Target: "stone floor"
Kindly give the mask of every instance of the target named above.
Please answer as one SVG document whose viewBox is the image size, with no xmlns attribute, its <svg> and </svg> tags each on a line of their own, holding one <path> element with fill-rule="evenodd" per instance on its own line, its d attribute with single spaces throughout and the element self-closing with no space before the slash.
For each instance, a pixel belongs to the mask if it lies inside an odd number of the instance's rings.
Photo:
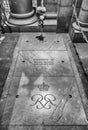
<svg viewBox="0 0 88 130">
<path fill-rule="evenodd" d="M 78 65 L 78 67 L 79 72 L 81 76 L 82 81 L 84 85 L 84 89 L 88 100 L 88 86 L 87 88 L 88 84 L 88 44 L 84 43 L 73 43 L 73 45 L 76 51 L 75 55 L 77 55 L 75 57 L 77 58 L 78 56 L 78 61 L 79 63 L 78 64 L 80 63 L 80 65 Z M 81 70 L 80 68 L 81 65 Z"/>
<path fill-rule="evenodd" d="M 83 66 L 85 71 L 88 77 L 88 44 L 86 43 L 74 43 L 76 47 L 77 51 L 81 61 L 82 61 Z"/>
<path fill-rule="evenodd" d="M 85 108 L 85 104 L 87 104 L 87 100 L 84 91 L 80 76 L 74 60 L 72 52 L 70 48 L 71 41 L 68 34 L 45 33 L 44 34 L 44 40 L 39 40 L 39 33 L 20 33 L 19 40 L 16 41 L 17 43 L 14 51 L 12 63 L 4 88 L 0 104 L 1 105 L 0 110 L 1 123 L 0 130 L 54 130 L 52 129 L 58 130 L 62 130 L 66 129 L 71 130 L 79 130 L 88 129 L 88 115 Z"/>
<path fill-rule="evenodd" d="M 10 67 L 12 62 L 13 52 L 18 40 L 19 36 L 19 34 L 17 33 L 11 34 L 7 33 L 2 36 L 5 36 L 5 39 L 1 42 L 0 47 L 0 99 L 1 97 L 1 96 L 5 82 L 6 78 L 7 78 Z"/>
</svg>

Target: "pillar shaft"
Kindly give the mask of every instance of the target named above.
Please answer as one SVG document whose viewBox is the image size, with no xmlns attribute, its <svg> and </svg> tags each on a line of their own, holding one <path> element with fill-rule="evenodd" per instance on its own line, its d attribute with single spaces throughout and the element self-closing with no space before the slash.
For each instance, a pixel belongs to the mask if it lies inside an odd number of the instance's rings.
<svg viewBox="0 0 88 130">
<path fill-rule="evenodd" d="M 9 1 L 11 12 L 17 14 L 15 13 L 20 14 L 27 13 L 32 11 L 32 0 L 9 0 Z"/>
<path fill-rule="evenodd" d="M 73 42 L 87 42 L 88 32 L 88 0 L 82 0 L 82 5 L 80 2 L 81 6 L 78 16 L 78 20 L 80 21 L 77 21 L 77 20 L 72 23 L 72 27 L 70 28 L 69 33 Z M 83 33 L 84 32 L 86 33 Z"/>
<path fill-rule="evenodd" d="M 9 0 L 10 10 L 11 11 L 9 20 L 8 20 L 10 24 L 21 25 L 31 24 L 37 21 L 36 12 L 32 5 L 32 0 Z"/>
<path fill-rule="evenodd" d="M 79 15 L 79 19 L 81 26 L 86 26 L 87 23 L 88 25 L 88 0 L 83 0 L 80 11 Z"/>
</svg>

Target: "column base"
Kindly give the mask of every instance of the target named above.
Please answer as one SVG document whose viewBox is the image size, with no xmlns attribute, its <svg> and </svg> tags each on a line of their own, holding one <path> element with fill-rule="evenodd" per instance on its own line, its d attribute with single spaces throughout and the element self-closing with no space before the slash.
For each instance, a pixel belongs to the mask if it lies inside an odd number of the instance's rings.
<svg viewBox="0 0 88 130">
<path fill-rule="evenodd" d="M 79 27 L 75 21 L 73 24 L 72 22 L 70 29 L 69 30 L 69 34 L 71 38 L 72 42 L 79 43 L 83 42 L 84 44 L 86 42 L 85 39 L 84 39 Z M 87 37 L 88 37 L 88 27 L 81 27 L 82 31 L 84 32 Z"/>
<path fill-rule="evenodd" d="M 36 11 L 34 7 L 33 10 L 33 11 L 29 13 L 23 14 L 14 14 L 12 12 L 9 18 L 8 21 L 9 24 L 22 26 L 23 25 L 29 25 L 35 23 L 37 20 Z"/>
<path fill-rule="evenodd" d="M 30 25 L 18 26 L 7 23 L 8 26 L 4 26 L 4 31 L 5 33 L 16 32 L 40 32 L 41 31 L 39 26 L 38 22 L 36 22 Z M 56 20 L 45 20 L 44 23 L 44 32 L 56 32 Z"/>
<path fill-rule="evenodd" d="M 88 26 L 86 26 L 85 22 L 84 24 L 80 22 L 81 23 L 79 23 L 82 31 L 84 32 L 88 32 Z M 75 21 L 72 25 L 75 30 L 80 31 L 80 29 L 76 22 Z M 83 27 L 83 25 L 84 25 L 84 26 Z"/>
<path fill-rule="evenodd" d="M 11 24 L 7 22 L 7 25 L 9 26 L 4 25 L 4 32 L 8 33 L 11 32 L 40 32 L 41 30 L 39 26 L 38 20 L 37 22 L 33 23 L 34 24 L 20 26 Z M 56 32 L 57 30 L 57 16 L 56 18 L 57 15 L 52 14 L 48 13 L 50 14 L 46 13 L 46 17 L 44 21 L 44 30 L 42 31 L 47 32 Z"/>
</svg>

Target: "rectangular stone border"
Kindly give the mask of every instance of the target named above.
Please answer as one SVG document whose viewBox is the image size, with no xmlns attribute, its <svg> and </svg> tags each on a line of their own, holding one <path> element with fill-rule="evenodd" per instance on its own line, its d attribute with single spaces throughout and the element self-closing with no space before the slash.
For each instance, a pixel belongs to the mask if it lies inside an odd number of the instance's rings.
<svg viewBox="0 0 88 130">
<path fill-rule="evenodd" d="M 66 48 L 67 49 L 69 53 L 68 54 L 71 64 L 72 62 L 72 67 L 75 73 L 75 78 L 77 82 L 78 86 L 78 89 L 81 99 L 84 109 L 85 113 L 87 117 L 88 120 L 88 114 L 85 109 L 86 109 L 85 107 L 88 102 L 87 101 L 83 87 L 82 80 L 81 82 L 80 76 L 79 74 L 75 63 L 74 60 L 70 47 L 71 43 L 72 44 L 69 34 L 62 34 L 64 37 L 64 43 L 66 43 L 68 44 L 65 44 Z M 19 49 L 19 45 L 21 41 L 20 35 L 19 37 L 19 41 L 18 39 L 17 45 L 14 51 L 13 55 L 13 59 L 11 67 L 6 81 L 3 91 L 2 97 L 0 103 L 0 109 L 1 107 L 0 114 L 0 125 L 1 123 L 1 118 L 3 114 L 4 110 L 4 108 L 6 101 L 8 93 L 9 87 L 11 83 L 13 76 L 14 71 L 18 56 L 20 50 Z M 1 125 L 0 128 L 1 126 L 0 130 L 4 130 L 4 129 L 6 130 L 7 129 L 7 126 L 5 126 L 6 128 L 3 128 Z M 84 126 L 82 127 L 87 126 L 88 129 L 88 126 L 86 125 L 81 125 Z M 70 126 L 69 124 L 68 126 Z M 78 126 L 77 124 L 76 126 Z"/>
<path fill-rule="evenodd" d="M 13 75 L 14 69 L 15 71 L 15 66 L 16 64 L 19 51 L 19 49 L 17 45 L 16 47 L 13 54 L 12 64 L 10 68 L 10 70 L 7 77 L 3 90 L 2 96 L 0 102 L 0 125 L 1 123 L 1 119 L 3 114 L 6 101 L 8 95 L 9 87 L 11 83 Z M 19 37 L 17 44 L 20 43 L 20 34 Z"/>
<path fill-rule="evenodd" d="M 69 34 L 65 34 L 64 37 L 65 37 L 64 41 L 66 38 L 66 41 L 63 42 L 66 42 L 67 41 L 67 44 L 65 44 L 68 51 L 66 51 L 70 53 L 68 53 L 71 64 L 72 62 L 72 67 L 74 71 L 73 70 L 75 77 L 75 78 L 77 82 L 79 94 L 81 98 L 81 99 L 84 109 L 87 119 L 88 121 L 88 100 L 87 100 L 83 86 L 83 84 L 79 73 L 77 67 L 76 63 L 74 61 L 72 50 L 71 51 L 72 42 L 70 38 Z"/>
</svg>

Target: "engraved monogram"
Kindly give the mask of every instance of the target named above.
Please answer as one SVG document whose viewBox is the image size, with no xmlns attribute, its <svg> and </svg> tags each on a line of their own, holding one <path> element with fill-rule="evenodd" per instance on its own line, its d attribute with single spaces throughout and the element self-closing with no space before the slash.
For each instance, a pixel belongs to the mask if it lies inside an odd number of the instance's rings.
<svg viewBox="0 0 88 130">
<path fill-rule="evenodd" d="M 36 94 L 32 96 L 31 99 L 31 100 L 35 103 L 30 106 L 35 106 L 36 104 L 36 108 L 39 109 L 44 109 L 42 108 L 47 109 L 51 109 L 52 106 L 56 106 L 56 104 L 54 104 L 54 102 L 56 99 L 56 97 L 55 96 L 51 94 L 47 94 L 44 96 L 40 94 Z"/>
</svg>

